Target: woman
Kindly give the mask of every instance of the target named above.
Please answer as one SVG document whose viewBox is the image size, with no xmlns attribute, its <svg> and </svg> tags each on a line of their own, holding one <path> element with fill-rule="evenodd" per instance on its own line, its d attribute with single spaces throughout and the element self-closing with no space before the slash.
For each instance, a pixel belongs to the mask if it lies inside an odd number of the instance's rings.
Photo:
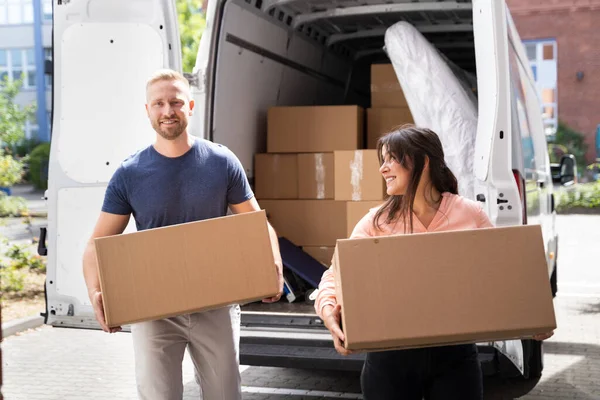
<svg viewBox="0 0 600 400">
<path fill-rule="evenodd" d="M 482 228 L 493 226 L 479 204 L 458 195 L 456 178 L 446 165 L 441 141 L 433 131 L 408 125 L 379 139 L 378 148 L 381 164 L 380 171 L 386 182 L 388 199 L 381 207 L 371 210 L 356 226 L 350 238 Z M 361 377 L 361 384 L 365 400 L 406 399 L 445 399 L 478 400 L 483 398 L 482 377 L 476 346 L 471 344 L 391 351 L 373 352 L 367 354 Z M 323 320 L 333 337 L 336 350 L 343 355 L 351 353 L 343 347 L 344 335 L 340 327 L 341 306 L 336 303 L 334 274 L 331 267 L 322 277 L 315 305 L 316 312 Z M 536 339 L 545 339 L 549 335 L 541 335 Z"/>
</svg>

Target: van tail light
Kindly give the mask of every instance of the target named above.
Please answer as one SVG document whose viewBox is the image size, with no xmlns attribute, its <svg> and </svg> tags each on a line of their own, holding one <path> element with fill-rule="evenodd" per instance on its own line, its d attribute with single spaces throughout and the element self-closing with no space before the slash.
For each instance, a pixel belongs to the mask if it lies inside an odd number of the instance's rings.
<svg viewBox="0 0 600 400">
<path fill-rule="evenodd" d="M 527 215 L 526 211 L 527 211 L 525 187 L 525 182 L 523 178 L 518 170 L 513 170 L 513 175 L 517 185 L 522 208 L 522 221 L 523 225 L 527 225 Z"/>
</svg>

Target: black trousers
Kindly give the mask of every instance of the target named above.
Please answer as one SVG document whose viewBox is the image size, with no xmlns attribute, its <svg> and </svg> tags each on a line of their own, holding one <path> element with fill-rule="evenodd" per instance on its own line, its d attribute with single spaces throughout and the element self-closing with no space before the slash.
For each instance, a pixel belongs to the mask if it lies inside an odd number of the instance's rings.
<svg viewBox="0 0 600 400">
<path fill-rule="evenodd" d="M 483 400 L 483 386 L 481 369 L 475 344 L 468 345 L 460 345 L 368 353 L 363 368 L 361 376 L 361 384 L 364 400 L 423 400 Z"/>
</svg>

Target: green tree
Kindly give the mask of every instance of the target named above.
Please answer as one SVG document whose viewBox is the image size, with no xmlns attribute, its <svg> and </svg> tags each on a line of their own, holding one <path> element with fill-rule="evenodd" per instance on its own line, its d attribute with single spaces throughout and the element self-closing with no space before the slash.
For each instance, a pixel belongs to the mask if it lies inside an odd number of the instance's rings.
<svg viewBox="0 0 600 400">
<path fill-rule="evenodd" d="M 585 142 L 585 138 L 583 134 L 573 129 L 560 120 L 553 144 L 565 146 L 569 153 L 575 156 L 579 170 L 584 169 L 587 164 L 585 157 L 588 146 Z"/>
<path fill-rule="evenodd" d="M 203 4 L 203 0 L 177 0 L 176 4 L 177 8 L 183 60 L 182 68 L 184 72 L 192 72 L 195 64 L 196 58 L 201 36 L 205 28 L 205 16 L 202 9 Z"/>
<path fill-rule="evenodd" d="M 15 99 L 21 88 L 22 84 L 22 80 L 9 81 L 7 75 L 0 83 L 0 142 L 11 149 L 18 143 L 24 140 L 25 132 L 25 123 L 32 120 L 35 113 L 36 107 L 35 103 L 23 107 L 15 103 Z"/>
</svg>

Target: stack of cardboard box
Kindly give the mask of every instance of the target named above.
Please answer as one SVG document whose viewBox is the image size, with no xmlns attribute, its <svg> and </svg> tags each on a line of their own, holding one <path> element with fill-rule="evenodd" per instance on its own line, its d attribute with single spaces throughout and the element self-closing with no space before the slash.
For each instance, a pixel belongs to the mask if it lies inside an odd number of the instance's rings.
<svg viewBox="0 0 600 400">
<path fill-rule="evenodd" d="M 375 64 L 371 66 L 371 108 L 367 110 L 367 149 L 376 149 L 376 144 L 379 137 L 404 124 L 410 123 L 414 123 L 411 113 L 396 75 L 391 64 Z"/>
<path fill-rule="evenodd" d="M 382 204 L 385 194 L 385 184 L 378 170 L 379 163 L 376 151 L 364 149 L 364 110 L 357 106 L 305 106 L 301 107 L 272 107 L 268 113 L 267 153 L 255 155 L 255 192 L 262 208 L 266 210 L 270 221 L 280 236 L 285 237 L 324 264 L 330 266 L 336 240 L 349 237 L 356 223 L 372 208 Z"/>
</svg>

